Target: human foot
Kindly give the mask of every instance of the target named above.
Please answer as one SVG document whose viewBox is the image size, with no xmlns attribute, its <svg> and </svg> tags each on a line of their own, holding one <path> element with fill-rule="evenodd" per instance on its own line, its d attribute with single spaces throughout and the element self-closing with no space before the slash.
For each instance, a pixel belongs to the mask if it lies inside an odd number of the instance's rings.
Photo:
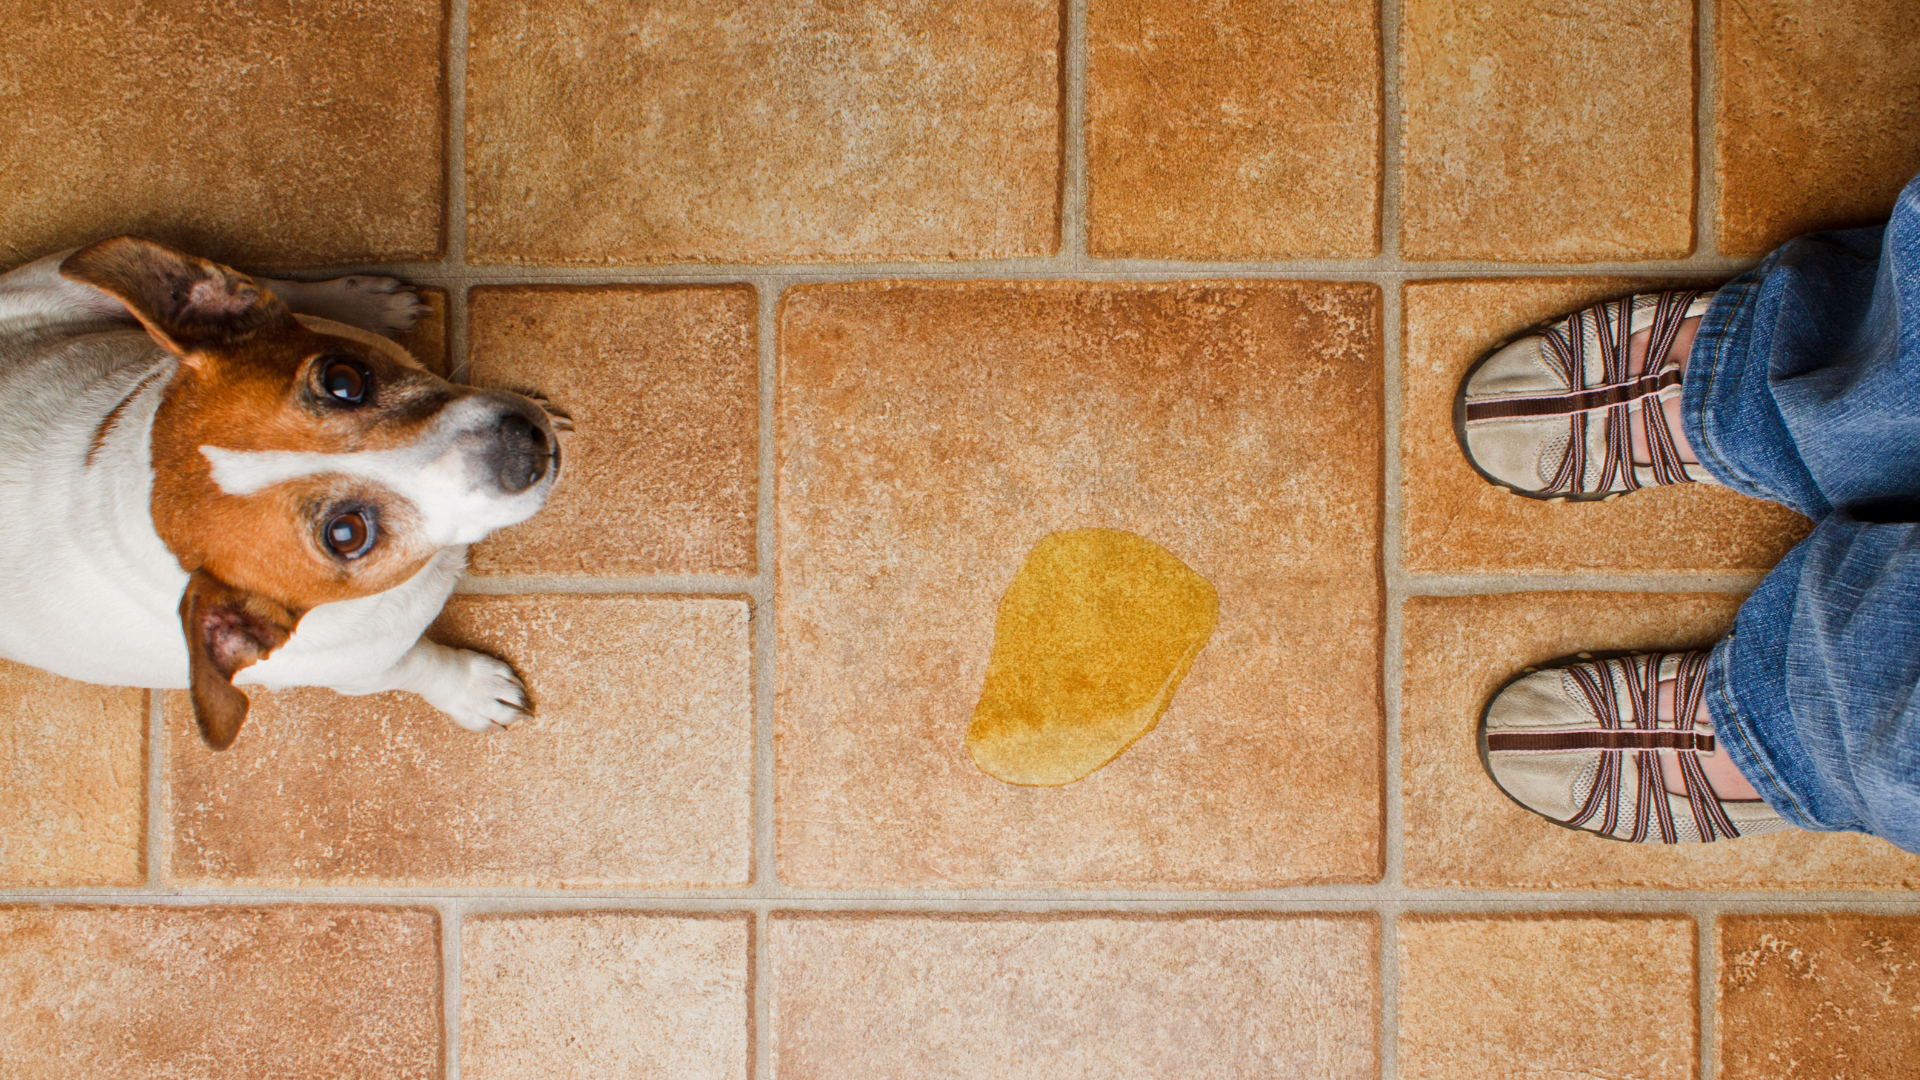
<svg viewBox="0 0 1920 1080">
<path fill-rule="evenodd" d="M 1631 842 L 1702 842 L 1791 828 L 1758 798 L 1718 746 L 1712 728 L 1702 726 L 1708 652 L 1573 656 L 1515 676 L 1490 699 L 1479 725 L 1478 744 L 1482 765 L 1498 787 L 1518 804 L 1562 826 Z"/>
<path fill-rule="evenodd" d="M 1705 778 L 1716 796 L 1723 801 L 1757 801 L 1762 797 L 1716 742 L 1714 751 L 1694 755 Z M 1664 788 L 1670 793 L 1683 796 L 1687 793 L 1679 754 L 1672 751 L 1658 751 Z M 1673 726 L 1677 679 L 1664 679 L 1658 683 L 1655 715 L 1657 726 Z M 1703 699 L 1697 707 L 1693 725 L 1696 729 L 1712 730 L 1713 722 Z"/>
<path fill-rule="evenodd" d="M 1682 462 L 1689 464 L 1699 464 L 1685 433 L 1681 410 L 1681 395 L 1674 394 L 1660 399 L 1668 435 L 1672 440 Z M 1691 348 L 1701 317 L 1696 315 L 1683 321 L 1663 362 L 1675 366 L 1684 376 L 1690 357 Z M 1643 410 L 1629 409 L 1629 416 L 1632 462 L 1636 467 L 1653 464 L 1652 452 L 1647 441 L 1646 420 Z M 1649 328 L 1633 333 L 1629 339 L 1629 376 L 1641 376 L 1646 368 L 1646 358 L 1653 331 Z"/>
<path fill-rule="evenodd" d="M 1712 294 L 1677 292 L 1641 295 L 1594 305 L 1495 348 L 1467 372 L 1455 400 L 1454 425 L 1464 455 L 1488 481 L 1521 495 L 1553 501 L 1601 501 L 1644 486 L 1712 480 L 1688 447 L 1679 421 L 1682 370 Z"/>
</svg>

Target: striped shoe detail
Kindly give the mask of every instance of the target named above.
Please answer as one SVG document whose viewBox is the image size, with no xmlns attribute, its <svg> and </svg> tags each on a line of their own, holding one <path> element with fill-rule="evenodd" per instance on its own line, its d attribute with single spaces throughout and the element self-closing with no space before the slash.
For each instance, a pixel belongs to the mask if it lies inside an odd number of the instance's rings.
<svg viewBox="0 0 1920 1080">
<path fill-rule="evenodd" d="M 1635 310 L 1653 308 L 1647 356 L 1665 358 L 1685 324 L 1689 307 L 1704 293 L 1696 290 L 1646 295 L 1604 302 L 1582 310 L 1542 332 L 1541 358 L 1566 384 L 1564 391 L 1468 401 L 1465 407 L 1466 422 L 1564 416 L 1570 426 L 1565 451 L 1550 475 L 1542 468 L 1545 495 L 1575 495 L 1633 491 L 1644 487 L 1632 461 L 1631 414 L 1638 408 L 1647 435 L 1653 486 L 1693 482 L 1666 422 L 1661 395 L 1683 382 L 1678 366 L 1662 366 L 1638 376 L 1628 375 L 1630 338 Z M 1590 462 L 1589 435 L 1591 423 L 1603 424 L 1599 461 Z M 1600 381 L 1589 384 L 1589 364 L 1597 361 Z"/>
<path fill-rule="evenodd" d="M 1625 813 L 1625 754 L 1635 754 L 1635 788 L 1628 841 L 1644 843 L 1655 835 L 1666 845 L 1682 841 L 1662 780 L 1658 754 L 1662 750 L 1676 751 L 1688 809 L 1699 840 L 1705 842 L 1742 835 L 1726 814 L 1699 764 L 1698 755 L 1715 751 L 1712 732 L 1696 731 L 1694 721 L 1705 691 L 1708 652 L 1678 654 L 1652 653 L 1572 665 L 1562 673 L 1596 719 L 1600 728 L 1489 734 L 1487 748 L 1490 754 L 1562 752 L 1572 750 L 1599 750 L 1601 755 L 1593 783 L 1580 809 L 1564 823 L 1615 836 Z M 1661 668 L 1670 658 L 1673 662 L 1675 720 L 1672 728 L 1659 728 L 1656 716 Z"/>
</svg>

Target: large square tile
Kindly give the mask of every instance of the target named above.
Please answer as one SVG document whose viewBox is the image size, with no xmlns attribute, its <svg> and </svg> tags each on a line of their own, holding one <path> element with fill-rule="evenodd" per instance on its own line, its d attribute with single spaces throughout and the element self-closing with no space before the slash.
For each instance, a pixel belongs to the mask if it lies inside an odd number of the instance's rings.
<svg viewBox="0 0 1920 1080">
<path fill-rule="evenodd" d="M 1465 460 L 1452 427 L 1453 402 L 1465 372 L 1495 345 L 1533 326 L 1597 301 L 1662 286 L 1618 277 L 1414 282 L 1404 289 L 1404 406 L 1401 435 L 1404 569 L 1416 573 L 1620 573 L 1702 571 L 1764 571 L 1809 531 L 1807 521 L 1792 511 L 1702 483 L 1642 490 L 1609 502 L 1552 504 L 1519 496 L 1484 481 Z"/>
<path fill-rule="evenodd" d="M 119 233 L 140 233 L 222 261 L 282 266 L 438 258 L 444 245 L 446 117 L 445 67 L 446 5 L 440 0 L 343 0 L 321 4 L 209 5 L 180 1 L 91 3 L 12 1 L 0 6 L 8 41 L 0 62 L 0 175 L 7 178 L 0 206 L 0 246 L 11 264 Z"/>
<path fill-rule="evenodd" d="M 1532 1080 L 1537 1077 L 1633 1077 L 1637 1080 L 1694 1080 L 1699 1074 L 1696 926 L 1690 918 L 1588 915 L 1493 917 L 1414 915 L 1399 920 L 1399 1067 L 1401 1080 Z"/>
<path fill-rule="evenodd" d="M 439 918 L 431 909 L 301 905 L 280 907 L 0 907 L 0 1075 L 15 1080 L 255 1080 L 265 1077 L 310 1077 L 331 1080 L 438 1080 L 443 1070 L 442 967 Z"/>
<path fill-rule="evenodd" d="M 1370 285 L 1287 282 L 1135 284 L 883 282 L 795 289 L 784 299 L 780 340 L 777 846 L 781 879 L 796 886 L 1069 884 L 1249 888 L 1379 878 L 1381 710 L 1378 687 L 1381 392 L 1378 291 Z M 1214 585 L 1220 620 L 1157 728 L 1103 769 L 1064 787 L 1011 787 L 976 768 L 963 744 L 994 645 L 996 608 L 1030 548 L 1053 532 L 1083 528 L 1130 530 L 1162 546 Z"/>
<path fill-rule="evenodd" d="M 1720 1080 L 1888 1080 L 1913 1075 L 1920 1054 L 1920 916 L 1841 913 L 1721 916 L 1718 921 L 1715 1040 Z"/>
<path fill-rule="evenodd" d="M 145 876 L 147 739 L 147 693 L 141 690 L 85 684 L 0 659 L 0 887 L 139 885 Z"/>
<path fill-rule="evenodd" d="M 470 552 L 471 572 L 484 575 L 632 576 L 675 573 L 750 576 L 756 571 L 756 514 L 759 479 L 757 301 L 752 286 L 677 287 L 487 287 L 471 291 L 466 379 L 477 386 L 542 393 L 574 421 L 575 431 L 562 439 L 562 476 L 546 507 L 532 519 L 491 536 Z"/>
<path fill-rule="evenodd" d="M 1378 1076 L 1379 928 L 1372 915 L 1179 917 L 1049 916 L 974 917 L 775 915 L 770 924 L 772 1075 L 780 1080 L 846 1077 L 977 1080 L 1095 1080 L 1304 1076 L 1341 1080 Z"/>
<path fill-rule="evenodd" d="M 1735 595 L 1574 592 L 1535 592 L 1486 596 L 1414 597 L 1404 604 L 1405 662 L 1401 698 L 1406 885 L 1429 888 L 1865 890 L 1920 888 L 1920 858 L 1866 835 L 1792 831 L 1703 844 L 1627 844 L 1561 827 L 1513 803 L 1486 775 L 1477 756 L 1475 733 L 1482 710 L 1495 690 L 1524 667 L 1583 651 L 1708 647 L 1728 631 L 1741 598 Z"/>
<path fill-rule="evenodd" d="M 326 690 L 252 691 L 248 721 L 234 747 L 217 754 L 201 745 L 183 692 L 168 697 L 167 877 L 188 885 L 483 885 L 531 888 L 740 886 L 750 879 L 753 696 L 748 604 L 741 599 L 610 596 L 456 597 L 428 635 L 436 640 L 501 656 L 526 679 L 537 713 L 502 732 L 473 735 L 410 693 L 348 698 Z"/>
<path fill-rule="evenodd" d="M 466 126 L 468 253 L 478 262 L 769 262 L 981 258 L 1050 254 L 1058 248 L 1062 8 L 1052 0 L 987 0 L 981 3 L 755 0 L 718 7 L 692 0 L 571 4 L 521 0 L 475 0 L 470 9 Z"/>
<path fill-rule="evenodd" d="M 1694 6 L 1691 0 L 1604 0 L 1573 6 L 1506 0 L 1462 4 L 1449 0 L 1407 0 L 1401 10 L 1402 253 L 1414 260 L 1494 259 L 1518 262 L 1627 261 L 1685 257 L 1694 247 Z"/>
<path fill-rule="evenodd" d="M 461 1077 L 465 1080 L 595 1080 L 602 1077 L 659 1076 L 685 1080 L 734 1080 L 751 1075 L 752 916 L 687 917 L 619 912 L 544 913 L 469 916 L 461 928 Z"/>
<path fill-rule="evenodd" d="M 1378 0 L 1309 0 L 1280 7 L 1251 0 L 1096 0 L 1088 6 L 1088 247 L 1094 256 L 1209 260 L 1371 256 L 1378 251 L 1381 154 L 1380 30 Z"/>
<path fill-rule="evenodd" d="M 1920 169 L 1920 48 L 1916 48 L 1913 5 L 1872 0 L 1742 0 L 1716 8 L 1718 245 L 1723 255 L 1756 256 L 1801 233 L 1884 222 L 1899 191 Z"/>
</svg>

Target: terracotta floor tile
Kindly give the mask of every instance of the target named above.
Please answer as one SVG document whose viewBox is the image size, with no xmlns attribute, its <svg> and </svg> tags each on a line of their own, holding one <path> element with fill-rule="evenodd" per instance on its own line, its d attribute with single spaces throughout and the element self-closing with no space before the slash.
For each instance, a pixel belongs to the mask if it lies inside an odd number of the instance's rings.
<svg viewBox="0 0 1920 1080">
<path fill-rule="evenodd" d="M 1463 374 L 1495 345 L 1535 325 L 1597 301 L 1660 285 L 1621 277 L 1412 282 L 1404 290 L 1404 407 L 1402 427 L 1403 567 L 1413 573 L 1749 571 L 1767 570 L 1809 530 L 1807 520 L 1784 508 L 1698 483 L 1645 490 L 1608 503 L 1552 504 L 1517 496 L 1486 482 L 1465 462 L 1452 427 L 1453 401 Z"/>
<path fill-rule="evenodd" d="M 205 749 L 194 732 L 183 693 L 168 695 L 168 876 L 176 882 L 276 885 L 485 885 L 551 888 L 594 886 L 737 886 L 749 880 L 753 708 L 748 604 L 739 599 L 611 596 L 456 597 L 429 636 L 506 658 L 527 679 L 537 716 L 491 736 L 470 734 L 411 694 L 348 698 L 326 690 L 254 691 L 247 725 L 233 748 L 219 755 Z"/>
<path fill-rule="evenodd" d="M 1729 629 L 1741 598 L 1735 595 L 1540 592 L 1482 596 L 1411 598 L 1404 606 L 1405 663 L 1401 699 L 1407 884 L 1416 887 L 1524 888 L 1829 889 L 1845 891 L 1920 888 L 1920 858 L 1866 835 L 1793 831 L 1708 844 L 1628 845 L 1562 828 L 1512 803 L 1483 773 L 1473 736 L 1484 705 L 1494 691 L 1522 667 L 1582 651 L 1709 646 Z"/>
<path fill-rule="evenodd" d="M 563 442 L 563 475 L 555 493 L 542 513 L 477 545 L 470 558 L 473 573 L 620 576 L 675 573 L 751 576 L 756 570 L 759 392 L 756 295 L 751 285 L 706 287 L 480 288 L 471 292 L 467 378 L 474 385 L 539 391 L 572 417 L 577 430 Z"/>
<path fill-rule="evenodd" d="M 1380 872 L 1381 717 L 1378 690 L 1380 383 L 1377 290 L 1368 285 L 1292 283 L 879 283 L 794 289 L 784 300 L 781 325 L 777 847 L 782 880 L 806 886 L 1097 884 L 1245 888 L 1322 881 L 1376 881 Z M 1049 533 L 1086 527 L 1126 529 L 1165 547 L 1218 590 L 1220 623 L 1156 728 L 1104 769 L 1063 788 L 1012 787 L 980 771 L 962 746 L 993 646 L 996 606 L 1031 547 Z"/>
<path fill-rule="evenodd" d="M 1595 915 L 1462 917 L 1411 915 L 1399 919 L 1399 1064 L 1401 1080 L 1532 1080 L 1537 1077 L 1633 1077 L 1637 1080 L 1694 1080 L 1699 1074 L 1696 926 L 1691 918 Z"/>
<path fill-rule="evenodd" d="M 597 1080 L 602 1077 L 670 1076 L 680 1080 L 734 1080 L 751 1075 L 751 916 L 681 917 L 631 913 L 597 912 L 475 916 L 462 925 L 461 1076 L 467 1080 Z"/>
<path fill-rule="evenodd" d="M 1920 917 L 1847 914 L 1801 914 L 1793 915 L 1722 915 L 1718 920 L 1715 1038 L 1720 1080 L 1862 1080 L 1911 1076 L 1920 1054 Z"/>
<path fill-rule="evenodd" d="M 770 922 L 772 1073 L 779 1080 L 853 1076 L 1059 1080 L 1108 1078 L 1315 1076 L 1330 1080 L 1378 1076 L 1379 925 L 1371 914 L 1317 917 L 775 916 Z"/>
<path fill-rule="evenodd" d="M 129 4 L 23 3 L 4 4 L 7 46 L 0 56 L 0 173 L 8 179 L 0 208 L 0 246 L 11 264 L 122 232 L 137 232 L 225 262 L 312 265 L 438 258 L 444 243 L 446 6 L 439 0 L 342 0 L 324 5 L 212 6 L 175 2 Z"/>
<path fill-rule="evenodd" d="M 1796 235 L 1818 229 L 1884 223 L 1900 189 L 1920 170 L 1920 49 L 1916 49 L 1913 6 L 1876 0 L 1744 0 L 1716 8 L 1718 244 L 1722 255 L 1758 256 Z"/>
<path fill-rule="evenodd" d="M 1000 0 L 959 6 L 925 0 L 902 3 L 753 0 L 721 9 L 689 0 L 572 5 L 477 0 L 471 5 L 466 115 L 469 251 L 478 262 L 784 262 L 1002 257 L 1051 254 L 1058 248 L 1061 5 L 1051 0 Z"/>
<path fill-rule="evenodd" d="M 1284 16 L 1255 0 L 1210 0 L 1198 5 L 1170 0 L 1095 0 L 1088 7 L 1088 248 L 1092 255 L 1224 260 L 1371 256 L 1378 252 L 1381 160 L 1380 46 L 1378 0 L 1315 0 L 1287 5 Z"/>
<path fill-rule="evenodd" d="M 1603 0 L 1571 7 L 1503 0 L 1463 6 L 1450 0 L 1409 0 L 1402 6 L 1402 251 L 1410 260 L 1499 259 L 1520 262 L 1592 262 L 1684 257 L 1693 250 L 1694 162 L 1694 8 L 1691 0 Z"/>
<path fill-rule="evenodd" d="M 350 1080 L 426 1080 L 442 1076 L 442 963 L 438 917 L 432 910 L 303 905 L 282 907 L 0 907 L 0 1032 L 0 1073 L 12 1080 L 243 1080 L 287 1076 Z"/>
<path fill-rule="evenodd" d="M 0 659 L 0 887 L 43 886 L 138 885 L 145 877 L 147 700 L 145 691 L 80 683 Z"/>
</svg>

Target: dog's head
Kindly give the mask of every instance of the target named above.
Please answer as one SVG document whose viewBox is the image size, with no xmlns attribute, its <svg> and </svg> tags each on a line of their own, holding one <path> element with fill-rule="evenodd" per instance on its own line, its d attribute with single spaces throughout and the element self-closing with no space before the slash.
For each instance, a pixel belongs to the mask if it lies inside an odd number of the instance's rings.
<svg viewBox="0 0 1920 1080">
<path fill-rule="evenodd" d="M 543 505 L 559 472 L 559 448 L 545 410 L 521 396 L 453 385 L 425 370 L 396 344 L 350 327 L 294 316 L 271 292 L 237 271 L 136 237 L 118 237 L 84 248 L 63 262 L 61 274 L 116 296 L 180 364 L 155 418 L 152 440 L 154 527 L 190 577 L 181 605 L 196 716 L 210 746 L 230 744 L 246 714 L 246 698 L 230 684 L 235 673 L 284 644 L 301 616 L 316 605 L 378 593 L 404 582 L 444 547 L 475 542 L 494 529 L 525 520 Z"/>
</svg>

